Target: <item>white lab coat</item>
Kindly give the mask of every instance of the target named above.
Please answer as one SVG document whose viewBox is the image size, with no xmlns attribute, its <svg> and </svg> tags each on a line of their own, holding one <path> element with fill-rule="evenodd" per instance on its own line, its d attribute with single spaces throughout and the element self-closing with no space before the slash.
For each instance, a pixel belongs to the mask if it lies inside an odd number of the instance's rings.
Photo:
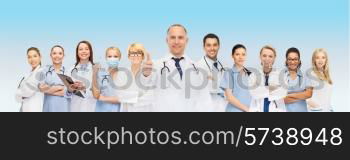
<svg viewBox="0 0 350 160">
<path fill-rule="evenodd" d="M 332 94 L 333 88 L 333 86 L 326 81 L 322 80 L 319 79 L 314 71 L 312 71 L 310 77 L 311 78 L 312 77 L 311 81 L 311 85 L 313 88 L 313 93 L 311 98 L 306 100 L 309 104 L 311 102 L 316 105 L 314 108 L 313 108 L 308 105 L 308 107 L 309 111 L 314 112 L 332 112 L 333 110 L 331 103 Z"/>
<path fill-rule="evenodd" d="M 153 112 L 154 110 L 154 99 L 153 90 L 149 89 L 149 90 L 138 86 L 135 79 L 130 70 L 129 71 L 128 73 L 124 71 L 119 71 L 117 77 L 115 81 L 115 85 L 116 85 L 118 89 L 116 92 L 119 99 L 121 103 L 121 112 Z"/>
<path fill-rule="evenodd" d="M 212 100 L 213 105 L 211 110 L 215 112 L 225 112 L 226 108 L 228 102 L 225 100 L 224 95 L 224 90 L 220 88 L 220 83 L 225 71 L 225 67 L 218 59 L 218 69 L 215 68 L 213 64 L 214 64 L 214 61 L 209 58 L 205 56 L 203 56 L 196 64 L 199 68 L 203 69 L 209 77 L 208 76 L 207 88 L 210 93 Z M 211 77 L 213 78 L 208 78 Z"/>
<path fill-rule="evenodd" d="M 269 77 L 269 86 L 279 86 L 277 89 L 271 92 L 269 91 L 268 87 L 265 86 L 265 76 L 263 72 L 262 68 L 255 72 L 253 71 L 248 81 L 252 98 L 250 109 L 251 112 L 263 112 L 264 106 L 264 98 L 268 98 L 268 100 L 272 102 L 269 105 L 269 112 L 286 112 L 286 109 L 284 101 L 284 97 L 287 96 L 288 91 L 286 87 L 287 82 L 285 74 L 281 74 L 282 70 L 274 69 L 270 72 Z"/>
<path fill-rule="evenodd" d="M 23 77 L 17 89 L 15 97 L 17 102 L 21 103 L 21 111 L 26 112 L 42 112 L 43 108 L 44 93 L 40 92 L 40 91 L 38 87 L 40 83 L 40 78 L 39 74 L 43 72 L 40 66 L 36 68 L 27 75 Z"/>
<path fill-rule="evenodd" d="M 79 64 L 75 67 L 73 66 L 69 71 L 70 76 L 71 76 L 74 81 L 82 81 L 86 88 L 86 91 L 81 91 L 83 94 L 85 98 L 82 98 L 76 95 L 70 93 L 71 99 L 71 112 L 95 112 L 96 100 L 93 96 L 91 88 L 92 88 L 92 76 L 93 72 L 92 65 L 90 62 L 86 65 L 83 65 Z M 77 68 L 78 72 L 75 72 Z M 75 76 L 74 72 L 75 73 L 77 74 Z"/>
<path fill-rule="evenodd" d="M 173 57 L 170 53 L 167 56 L 159 60 L 154 62 L 154 70 L 150 77 L 145 77 L 141 75 L 141 82 L 147 82 L 143 84 L 150 84 L 150 86 L 155 87 L 154 94 L 154 108 L 156 112 L 210 112 L 212 108 L 212 103 L 210 95 L 208 90 L 206 86 L 200 87 L 206 77 L 199 72 L 197 72 L 198 69 L 190 58 L 185 55 L 183 60 L 180 61 L 180 63 L 183 73 L 182 81 L 179 73 L 175 65 L 175 61 L 171 58 Z M 168 68 L 169 69 L 164 69 L 164 62 Z M 198 86 L 198 88 L 194 89 L 193 85 L 194 86 Z M 163 75 L 161 73 L 163 67 Z"/>
</svg>

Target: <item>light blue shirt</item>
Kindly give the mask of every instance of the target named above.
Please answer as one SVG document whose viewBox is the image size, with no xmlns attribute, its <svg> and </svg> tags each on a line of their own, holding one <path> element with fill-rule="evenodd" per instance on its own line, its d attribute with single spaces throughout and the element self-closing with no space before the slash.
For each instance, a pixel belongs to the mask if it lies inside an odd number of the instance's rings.
<svg viewBox="0 0 350 160">
<path fill-rule="evenodd" d="M 47 94 L 45 94 L 44 97 L 43 112 L 69 112 L 70 102 L 70 100 L 69 96 L 65 95 L 66 96 L 55 96 Z M 44 83 L 50 86 L 64 86 L 64 84 L 57 74 L 65 74 L 66 71 L 64 66 L 63 65 L 58 73 L 56 73 L 54 67 L 51 65 L 44 67 L 45 80 Z M 63 93 L 67 93 L 66 91 Z"/>
<path fill-rule="evenodd" d="M 299 69 L 297 72 L 297 76 L 293 81 L 291 78 L 288 69 L 285 69 L 284 71 L 287 78 L 288 88 L 288 94 L 294 93 L 303 92 L 308 88 L 311 87 L 310 81 Z M 300 100 L 298 101 L 290 104 L 286 104 L 287 113 L 288 112 L 307 112 L 307 105 L 306 100 Z"/>
<path fill-rule="evenodd" d="M 225 89 L 232 89 L 233 96 L 234 96 L 243 104 L 249 107 L 251 102 L 251 96 L 248 89 L 248 78 L 249 76 L 247 72 L 243 73 L 245 74 L 240 74 L 240 72 L 234 65 L 232 68 L 226 71 L 225 72 L 220 84 L 220 88 Z M 235 106 L 229 103 L 228 103 L 226 108 L 226 112 L 241 112 L 243 111 L 239 109 Z"/>
<path fill-rule="evenodd" d="M 116 85 L 114 84 L 112 79 L 110 75 L 107 71 L 102 71 L 101 69 L 98 73 L 97 81 L 100 89 L 100 93 L 101 95 L 110 97 L 111 96 L 117 96 L 117 94 Z M 119 112 L 120 110 L 120 104 L 114 104 L 101 101 L 98 100 L 96 103 L 96 112 Z"/>
</svg>

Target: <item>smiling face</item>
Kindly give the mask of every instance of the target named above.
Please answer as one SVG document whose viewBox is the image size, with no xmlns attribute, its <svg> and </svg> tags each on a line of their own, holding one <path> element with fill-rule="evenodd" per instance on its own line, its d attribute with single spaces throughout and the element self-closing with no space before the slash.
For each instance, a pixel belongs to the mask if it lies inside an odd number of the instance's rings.
<svg viewBox="0 0 350 160">
<path fill-rule="evenodd" d="M 322 70 L 324 69 L 327 62 L 327 57 L 325 53 L 323 52 L 319 52 L 317 53 L 316 53 L 314 58 L 314 62 L 318 70 Z"/>
<path fill-rule="evenodd" d="M 220 47 L 219 44 L 218 40 L 215 38 L 207 38 L 205 41 L 204 49 L 206 53 L 206 56 L 210 58 L 211 59 L 216 60 L 217 58 L 218 52 Z"/>
<path fill-rule="evenodd" d="M 90 49 L 88 45 L 89 44 L 84 43 L 80 43 L 78 47 L 78 56 L 81 62 L 82 61 L 88 61 L 90 57 L 91 53 Z"/>
<path fill-rule="evenodd" d="M 236 49 L 232 56 L 233 59 L 235 64 L 239 66 L 244 66 L 244 65 L 246 58 L 246 50 L 243 48 L 239 48 L 237 49 Z"/>
<path fill-rule="evenodd" d="M 187 34 L 184 28 L 177 26 L 175 26 L 170 28 L 166 39 L 170 52 L 175 56 L 182 56 L 186 47 L 188 41 Z"/>
<path fill-rule="evenodd" d="M 264 48 L 261 52 L 260 57 L 262 65 L 264 69 L 265 70 L 272 69 L 272 67 L 274 63 L 276 57 L 274 52 L 270 49 L 268 49 Z"/>
<path fill-rule="evenodd" d="M 30 64 L 33 69 L 35 68 L 39 65 L 40 65 L 41 60 L 41 56 L 40 55 L 37 51 L 34 50 L 30 50 L 27 54 L 28 63 Z"/>
<path fill-rule="evenodd" d="M 287 64 L 288 70 L 295 71 L 299 68 L 300 64 L 300 58 L 297 53 L 293 52 L 289 52 L 291 53 L 288 53 L 287 60 Z"/>
<path fill-rule="evenodd" d="M 53 48 L 50 55 L 52 60 L 53 64 L 62 64 L 64 56 L 64 52 L 62 48 L 58 47 L 54 47 L 56 48 Z"/>
<path fill-rule="evenodd" d="M 128 49 L 128 58 L 131 63 L 135 65 L 137 65 L 141 64 L 144 59 L 147 52 L 146 51 L 143 45 L 139 43 L 134 43 L 130 45 Z"/>
</svg>

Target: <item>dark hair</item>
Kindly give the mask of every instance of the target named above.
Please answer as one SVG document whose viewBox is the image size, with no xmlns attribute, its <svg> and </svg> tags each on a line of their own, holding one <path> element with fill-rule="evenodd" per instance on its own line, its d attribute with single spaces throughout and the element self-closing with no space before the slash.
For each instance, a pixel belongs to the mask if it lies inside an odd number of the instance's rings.
<svg viewBox="0 0 350 160">
<path fill-rule="evenodd" d="M 38 48 L 34 47 L 31 47 L 27 49 L 27 56 L 29 52 L 32 51 L 36 51 L 41 58 L 41 54 Z M 41 60 L 39 64 L 41 65 L 41 63 L 42 65 Z"/>
<path fill-rule="evenodd" d="M 59 45 L 56 45 L 51 48 L 51 52 L 52 52 L 54 48 L 61 48 L 64 53 L 64 48 L 63 47 Z"/>
<path fill-rule="evenodd" d="M 288 56 L 290 53 L 296 53 L 298 55 L 298 59 L 300 63 L 299 62 L 298 68 L 302 67 L 301 66 L 300 56 L 300 52 L 297 48 L 293 47 L 291 48 L 289 48 L 286 53 L 286 66 L 288 66 L 287 62 Z"/>
<path fill-rule="evenodd" d="M 78 52 L 80 44 L 84 44 L 83 43 L 87 45 L 88 45 L 89 51 L 90 49 L 90 55 L 89 60 L 94 66 L 93 57 L 93 52 L 91 43 L 87 41 L 83 41 L 79 42 L 76 48 L 76 61 L 75 66 L 77 66 L 80 61 L 80 59 L 78 55 Z"/>
<path fill-rule="evenodd" d="M 232 50 L 232 56 L 236 51 L 237 49 L 242 48 L 246 50 L 246 47 L 245 46 L 241 44 L 238 44 L 234 46 Z"/>
<path fill-rule="evenodd" d="M 218 36 L 212 33 L 210 33 L 206 35 L 203 39 L 203 46 L 205 46 L 206 40 L 209 38 L 213 38 L 217 40 L 219 45 L 220 45 L 220 40 Z"/>
</svg>

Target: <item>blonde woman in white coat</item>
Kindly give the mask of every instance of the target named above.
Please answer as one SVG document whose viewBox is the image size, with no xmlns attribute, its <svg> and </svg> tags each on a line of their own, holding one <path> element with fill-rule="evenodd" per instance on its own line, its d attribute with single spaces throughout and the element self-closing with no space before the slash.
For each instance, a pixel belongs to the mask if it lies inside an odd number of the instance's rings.
<svg viewBox="0 0 350 160">
<path fill-rule="evenodd" d="M 122 89 L 116 94 L 120 97 L 124 97 L 123 95 L 132 95 L 133 98 L 130 97 L 128 98 L 136 100 L 133 102 L 126 99 L 121 98 L 121 112 L 154 112 L 154 97 L 152 89 L 148 89 L 141 84 L 138 84 L 141 68 L 142 63 L 145 59 L 150 60 L 150 55 L 146 51 L 142 44 L 134 43 L 129 46 L 128 51 L 128 58 L 131 64 L 129 71 L 132 72 L 119 72 L 119 76 L 117 77 L 117 81 L 115 84 Z"/>
<path fill-rule="evenodd" d="M 327 52 L 325 49 L 316 49 L 313 54 L 312 59 L 312 68 L 311 75 L 308 76 L 311 78 L 311 84 L 314 89 L 313 90 L 313 94 L 311 98 L 307 100 L 308 108 L 311 112 L 333 112 L 333 107 L 332 109 L 331 101 L 333 86 L 333 82 L 330 75 L 329 62 L 329 60 Z"/>
<path fill-rule="evenodd" d="M 29 74 L 23 77 L 20 83 L 16 92 L 16 100 L 21 103 L 21 111 L 24 112 L 42 112 L 44 95 L 45 94 L 41 93 L 38 87 L 40 83 L 41 63 L 41 55 L 39 49 L 32 47 L 27 50 L 27 56 L 28 62 L 31 66 L 31 70 Z"/>
<path fill-rule="evenodd" d="M 276 58 L 276 51 L 273 47 L 269 46 L 264 46 L 260 52 L 260 57 L 262 68 L 257 71 L 252 71 L 252 75 L 250 76 L 249 81 L 250 92 L 252 97 L 252 101 L 250 105 L 250 112 L 285 112 L 286 110 L 284 99 L 287 95 L 286 82 L 285 76 L 281 74 L 281 70 L 273 68 L 274 63 Z"/>
</svg>

